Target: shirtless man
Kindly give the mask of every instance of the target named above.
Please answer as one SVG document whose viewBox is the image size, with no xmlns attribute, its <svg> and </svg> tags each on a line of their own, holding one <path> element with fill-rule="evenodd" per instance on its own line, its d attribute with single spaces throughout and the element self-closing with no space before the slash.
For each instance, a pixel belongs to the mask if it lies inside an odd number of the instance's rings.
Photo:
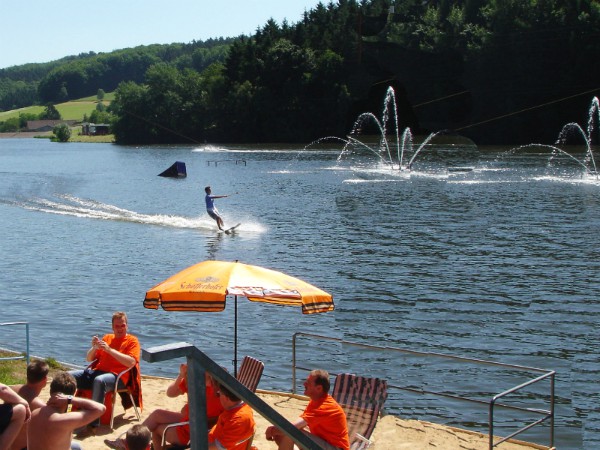
<svg viewBox="0 0 600 450">
<path fill-rule="evenodd" d="M 32 412 L 46 405 L 43 400 L 39 398 L 40 393 L 46 385 L 49 368 L 48 364 L 42 360 L 38 360 L 29 363 L 27 367 L 27 384 L 10 386 L 18 395 L 27 401 Z M 13 443 L 11 450 L 20 450 L 27 447 L 27 422 L 22 427 L 19 434 Z"/>
<path fill-rule="evenodd" d="M 50 385 L 50 398 L 46 404 L 32 413 L 27 435 L 28 441 L 28 450 L 70 450 L 81 449 L 80 445 L 72 440 L 72 433 L 76 429 L 84 426 L 102 415 L 106 409 L 104 405 L 95 401 L 72 396 L 76 390 L 76 382 L 73 376 L 67 372 L 60 372 L 55 375 Z M 72 406 L 76 407 L 78 411 L 71 411 Z"/>
<path fill-rule="evenodd" d="M 10 388 L 0 382 L 0 398 L 4 403 L 0 403 L 0 450 L 8 450 L 17 436 L 24 423 L 28 421 L 31 414 L 28 403 Z"/>
</svg>

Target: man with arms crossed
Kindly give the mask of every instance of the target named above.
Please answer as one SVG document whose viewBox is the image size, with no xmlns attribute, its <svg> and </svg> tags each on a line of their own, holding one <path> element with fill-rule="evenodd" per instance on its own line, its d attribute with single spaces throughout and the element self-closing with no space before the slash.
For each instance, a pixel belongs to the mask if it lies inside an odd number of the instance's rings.
<svg viewBox="0 0 600 450">
<path fill-rule="evenodd" d="M 17 436 L 24 423 L 30 419 L 31 414 L 29 406 L 26 400 L 22 398 L 6 385 L 0 383 L 0 398 L 4 403 L 0 404 L 0 450 L 8 450 Z"/>
<path fill-rule="evenodd" d="M 42 360 L 38 360 L 29 363 L 26 370 L 27 384 L 10 386 L 18 395 L 27 401 L 32 412 L 37 409 L 43 407 L 45 404 L 43 400 L 39 398 L 40 392 L 46 387 L 49 368 L 48 364 Z M 27 447 L 27 421 L 22 427 L 12 446 L 12 450 L 20 450 Z"/>
<path fill-rule="evenodd" d="M 76 389 L 76 382 L 73 376 L 67 372 L 58 372 L 50 384 L 50 398 L 45 406 L 34 411 L 29 424 L 27 435 L 28 441 L 27 450 L 69 450 L 81 449 L 80 445 L 75 442 L 71 443 L 73 430 L 83 426 L 100 417 L 105 412 L 105 406 L 94 401 L 73 396 Z M 71 411 L 72 406 L 76 407 L 79 411 Z"/>
<path fill-rule="evenodd" d="M 329 394 L 330 384 L 328 371 L 322 370 L 312 370 L 304 384 L 305 394 L 311 399 L 302 416 L 293 424 L 325 450 L 349 450 L 349 443 L 347 423 L 345 413 L 338 403 Z M 291 439 L 275 426 L 269 426 L 266 431 L 266 439 L 277 443 L 279 450 L 292 450 L 294 445 Z M 308 425 L 310 432 L 304 430 Z"/>
</svg>

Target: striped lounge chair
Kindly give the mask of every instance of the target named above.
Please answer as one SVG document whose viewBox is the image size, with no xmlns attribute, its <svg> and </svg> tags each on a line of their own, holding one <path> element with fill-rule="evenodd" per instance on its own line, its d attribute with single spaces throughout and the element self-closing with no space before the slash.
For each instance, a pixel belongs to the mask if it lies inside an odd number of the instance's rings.
<svg viewBox="0 0 600 450">
<path fill-rule="evenodd" d="M 255 392 L 262 375 L 264 368 L 264 363 L 261 361 L 249 356 L 245 356 L 242 361 L 239 371 L 236 378 L 242 384 L 251 392 Z"/>
<path fill-rule="evenodd" d="M 347 419 L 351 450 L 363 450 L 369 447 L 373 442 L 369 440 L 374 429 L 379 416 L 382 412 L 388 394 L 386 381 L 378 378 L 368 378 L 345 373 L 336 376 L 332 396 L 345 411 Z"/>
</svg>

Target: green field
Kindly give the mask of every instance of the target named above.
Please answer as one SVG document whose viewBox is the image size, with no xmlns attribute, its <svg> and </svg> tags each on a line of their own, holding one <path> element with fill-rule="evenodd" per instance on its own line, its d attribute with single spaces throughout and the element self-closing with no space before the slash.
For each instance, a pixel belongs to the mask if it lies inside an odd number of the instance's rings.
<svg viewBox="0 0 600 450">
<path fill-rule="evenodd" d="M 97 102 L 96 95 L 84 98 L 75 100 L 55 105 L 63 120 L 73 120 L 82 121 L 84 114 L 90 115 L 95 110 Z M 42 106 L 32 106 L 3 112 L 0 112 L 0 122 L 2 122 L 13 117 L 18 117 L 20 113 L 28 113 L 39 114 L 46 108 Z M 107 93 L 103 101 L 104 105 L 108 106 L 114 97 L 114 93 Z"/>
</svg>

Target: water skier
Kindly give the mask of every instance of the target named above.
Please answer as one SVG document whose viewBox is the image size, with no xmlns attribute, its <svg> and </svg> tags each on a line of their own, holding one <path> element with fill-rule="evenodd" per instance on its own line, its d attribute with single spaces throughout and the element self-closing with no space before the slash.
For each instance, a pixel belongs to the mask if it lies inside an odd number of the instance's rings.
<svg viewBox="0 0 600 450">
<path fill-rule="evenodd" d="M 214 195 L 211 195 L 211 187 L 206 185 L 205 190 L 206 194 L 205 198 L 206 208 L 208 215 L 216 221 L 218 226 L 219 230 L 224 230 L 224 223 L 218 211 L 214 205 L 214 201 L 215 199 L 228 197 L 228 195 L 222 195 L 218 196 Z"/>
</svg>

